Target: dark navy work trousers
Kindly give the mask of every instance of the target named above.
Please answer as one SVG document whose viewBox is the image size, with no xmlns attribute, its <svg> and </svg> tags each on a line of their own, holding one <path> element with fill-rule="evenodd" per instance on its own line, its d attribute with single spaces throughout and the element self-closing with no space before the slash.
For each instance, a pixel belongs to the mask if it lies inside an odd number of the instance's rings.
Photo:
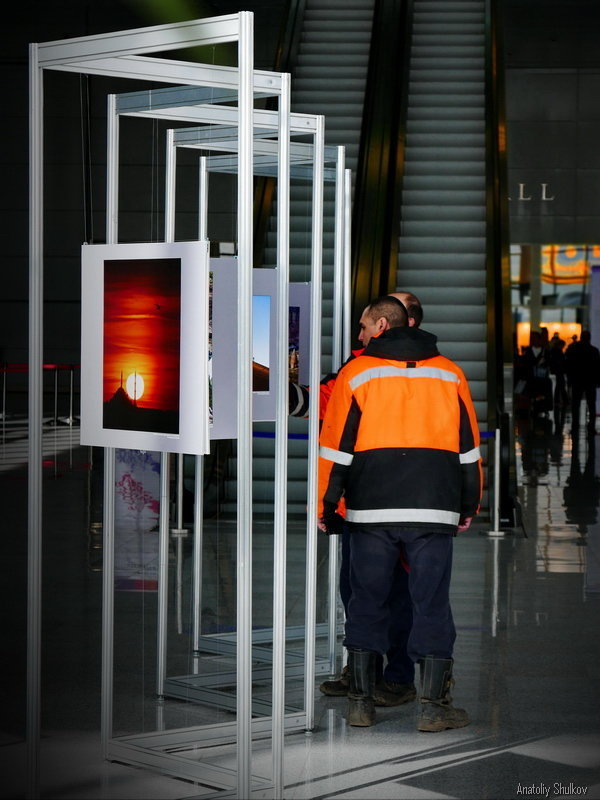
<svg viewBox="0 0 600 800">
<path fill-rule="evenodd" d="M 403 548 L 409 565 L 408 586 L 412 608 L 412 625 L 407 646 L 408 656 L 414 662 L 427 655 L 442 658 L 452 657 L 456 633 L 449 601 L 449 590 L 452 564 L 453 538 L 451 534 L 427 532 L 419 529 L 395 527 L 372 527 L 352 525 L 350 529 L 350 578 L 351 594 L 348 604 L 344 645 L 350 649 L 364 649 L 386 654 L 390 646 L 391 594 L 396 577 L 399 555 Z"/>
<path fill-rule="evenodd" d="M 389 611 L 389 646 L 385 652 L 387 664 L 378 664 L 377 668 L 379 676 L 390 682 L 413 683 L 415 670 L 413 660 L 408 656 L 407 647 L 413 619 L 412 606 L 409 590 L 409 575 L 403 564 L 398 560 L 395 569 L 388 599 Z M 350 532 L 351 526 L 346 525 L 342 535 L 339 586 L 340 594 L 347 619 L 349 614 L 349 605 L 352 592 L 350 581 L 350 545 L 352 536 Z"/>
</svg>

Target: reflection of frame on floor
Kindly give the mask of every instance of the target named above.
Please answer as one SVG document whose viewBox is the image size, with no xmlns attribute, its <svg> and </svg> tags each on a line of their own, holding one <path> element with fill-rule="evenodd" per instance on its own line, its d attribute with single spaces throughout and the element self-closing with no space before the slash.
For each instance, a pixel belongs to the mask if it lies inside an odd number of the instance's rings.
<svg viewBox="0 0 600 800">
<path fill-rule="evenodd" d="M 184 639 L 172 643 L 168 653 L 169 675 L 165 681 L 163 691 L 165 696 L 189 701 L 213 709 L 235 711 L 237 687 L 237 641 L 235 600 L 234 596 L 235 570 L 231 560 L 220 556 L 235 550 L 235 526 L 233 522 L 218 521 L 205 524 L 201 543 L 203 563 L 210 560 L 213 565 L 209 574 L 205 573 L 200 595 L 195 601 L 202 610 L 198 620 L 198 637 L 192 629 L 194 656 L 190 671 L 189 646 Z M 306 528 L 304 519 L 288 523 L 288 565 L 286 570 L 285 697 L 286 715 L 294 715 L 304 709 L 304 675 L 306 655 L 306 615 L 304 569 Z M 253 539 L 257 550 L 262 556 L 256 566 L 261 577 L 256 586 L 261 587 L 253 602 L 252 659 L 252 714 L 258 718 L 272 714 L 272 671 L 274 632 L 272 625 L 272 595 L 263 588 L 271 584 L 273 566 L 270 561 L 269 552 L 273 531 L 271 522 L 253 522 Z M 325 556 L 329 543 L 324 536 L 318 543 L 318 553 L 314 666 L 316 676 L 331 673 L 330 650 L 330 629 L 328 620 L 329 598 L 325 579 L 329 568 Z M 182 610 L 190 605 L 186 595 L 192 588 L 182 562 L 181 566 L 174 565 L 172 571 L 175 593 Z M 343 622 L 339 619 L 335 637 L 340 638 L 343 633 Z M 188 551 L 187 558 L 193 563 L 196 554 Z"/>
<path fill-rule="evenodd" d="M 204 667 L 195 674 L 172 676 L 165 680 L 164 695 L 231 711 L 236 710 L 236 694 L 237 674 L 236 670 L 237 638 L 235 633 L 206 634 L 200 637 L 200 649 L 203 655 L 198 657 L 198 663 L 205 661 Z M 269 716 L 272 712 L 272 689 L 273 629 L 254 630 L 252 635 L 253 683 L 255 690 L 252 701 L 252 712 L 254 716 Z M 305 643 L 306 631 L 303 625 L 286 627 L 286 678 L 288 691 L 294 679 L 298 681 L 297 689 L 286 699 L 286 713 L 302 712 L 304 705 L 304 673 L 305 655 L 302 646 L 296 652 L 287 644 Z M 327 649 L 328 623 L 316 624 L 316 638 L 323 641 L 323 655 L 315 661 L 315 675 L 327 675 L 331 670 Z M 217 656 L 229 658 L 229 668 L 215 662 Z M 264 692 L 260 693 L 259 686 L 264 680 Z"/>
<path fill-rule="evenodd" d="M 81 443 L 99 446 L 197 454 L 208 452 L 208 357 L 208 294 L 208 242 L 176 242 L 103 245 L 83 245 L 82 253 Z"/>
</svg>

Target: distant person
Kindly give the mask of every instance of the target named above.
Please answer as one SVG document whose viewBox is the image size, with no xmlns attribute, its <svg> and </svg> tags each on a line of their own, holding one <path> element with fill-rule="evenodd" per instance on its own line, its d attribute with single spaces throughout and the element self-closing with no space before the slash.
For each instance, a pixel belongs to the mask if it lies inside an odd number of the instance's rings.
<svg viewBox="0 0 600 800">
<path fill-rule="evenodd" d="M 565 369 L 571 392 L 572 427 L 574 431 L 579 430 L 581 401 L 585 398 L 587 410 L 587 428 L 590 433 L 595 433 L 596 411 L 596 393 L 597 387 L 600 383 L 600 350 L 591 344 L 591 335 L 589 330 L 583 330 L 579 341 L 572 344 L 567 350 L 565 357 Z"/>
<path fill-rule="evenodd" d="M 550 342 L 548 350 L 548 362 L 550 373 L 555 377 L 555 382 L 553 400 L 555 409 L 561 408 L 566 405 L 568 398 L 566 386 L 565 365 L 565 355 L 564 350 L 566 342 L 555 333 Z"/>
<path fill-rule="evenodd" d="M 571 337 L 571 340 L 567 346 L 565 351 L 565 355 L 573 345 L 574 344 L 578 341 L 578 336 L 579 335 L 575 334 Z"/>
<path fill-rule="evenodd" d="M 553 409 L 553 392 L 549 365 L 548 348 L 540 331 L 532 331 L 530 335 L 530 345 L 524 349 L 521 361 L 521 366 L 525 384 L 525 393 L 529 400 L 530 411 L 534 416 L 547 413 Z"/>
</svg>

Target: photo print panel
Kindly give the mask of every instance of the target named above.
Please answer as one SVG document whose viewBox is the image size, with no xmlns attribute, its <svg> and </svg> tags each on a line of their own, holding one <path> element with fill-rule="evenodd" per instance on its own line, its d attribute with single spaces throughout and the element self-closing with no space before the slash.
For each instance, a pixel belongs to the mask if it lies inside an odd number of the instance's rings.
<svg viewBox="0 0 600 800">
<path fill-rule="evenodd" d="M 175 242 L 102 245 L 83 245 L 82 253 L 81 444 L 156 451 L 201 454 L 209 450 L 208 242 Z"/>
<path fill-rule="evenodd" d="M 310 283 L 290 283 L 289 288 L 289 378 L 290 382 L 308 385 L 310 378 L 309 342 L 310 338 Z"/>
<path fill-rule="evenodd" d="M 210 325 L 212 346 L 211 353 L 212 421 L 210 435 L 212 439 L 237 438 L 237 317 L 235 313 L 237 306 L 237 277 L 238 261 L 235 257 L 210 258 L 210 274 L 212 278 L 211 316 Z M 276 303 L 277 273 L 276 269 L 253 269 L 252 331 L 253 417 L 254 421 L 270 421 L 275 419 L 276 353 Z"/>
</svg>

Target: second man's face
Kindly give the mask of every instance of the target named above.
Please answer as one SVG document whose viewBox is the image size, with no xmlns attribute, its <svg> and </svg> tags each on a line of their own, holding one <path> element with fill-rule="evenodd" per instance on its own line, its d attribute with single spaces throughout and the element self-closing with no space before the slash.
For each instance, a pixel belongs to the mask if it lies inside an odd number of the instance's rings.
<svg viewBox="0 0 600 800">
<path fill-rule="evenodd" d="M 372 337 L 378 335 L 382 331 L 384 326 L 381 325 L 381 319 L 374 321 L 371 317 L 367 315 L 367 309 L 364 310 L 359 322 L 359 327 L 358 340 L 362 343 L 363 347 L 367 347 Z"/>
</svg>

